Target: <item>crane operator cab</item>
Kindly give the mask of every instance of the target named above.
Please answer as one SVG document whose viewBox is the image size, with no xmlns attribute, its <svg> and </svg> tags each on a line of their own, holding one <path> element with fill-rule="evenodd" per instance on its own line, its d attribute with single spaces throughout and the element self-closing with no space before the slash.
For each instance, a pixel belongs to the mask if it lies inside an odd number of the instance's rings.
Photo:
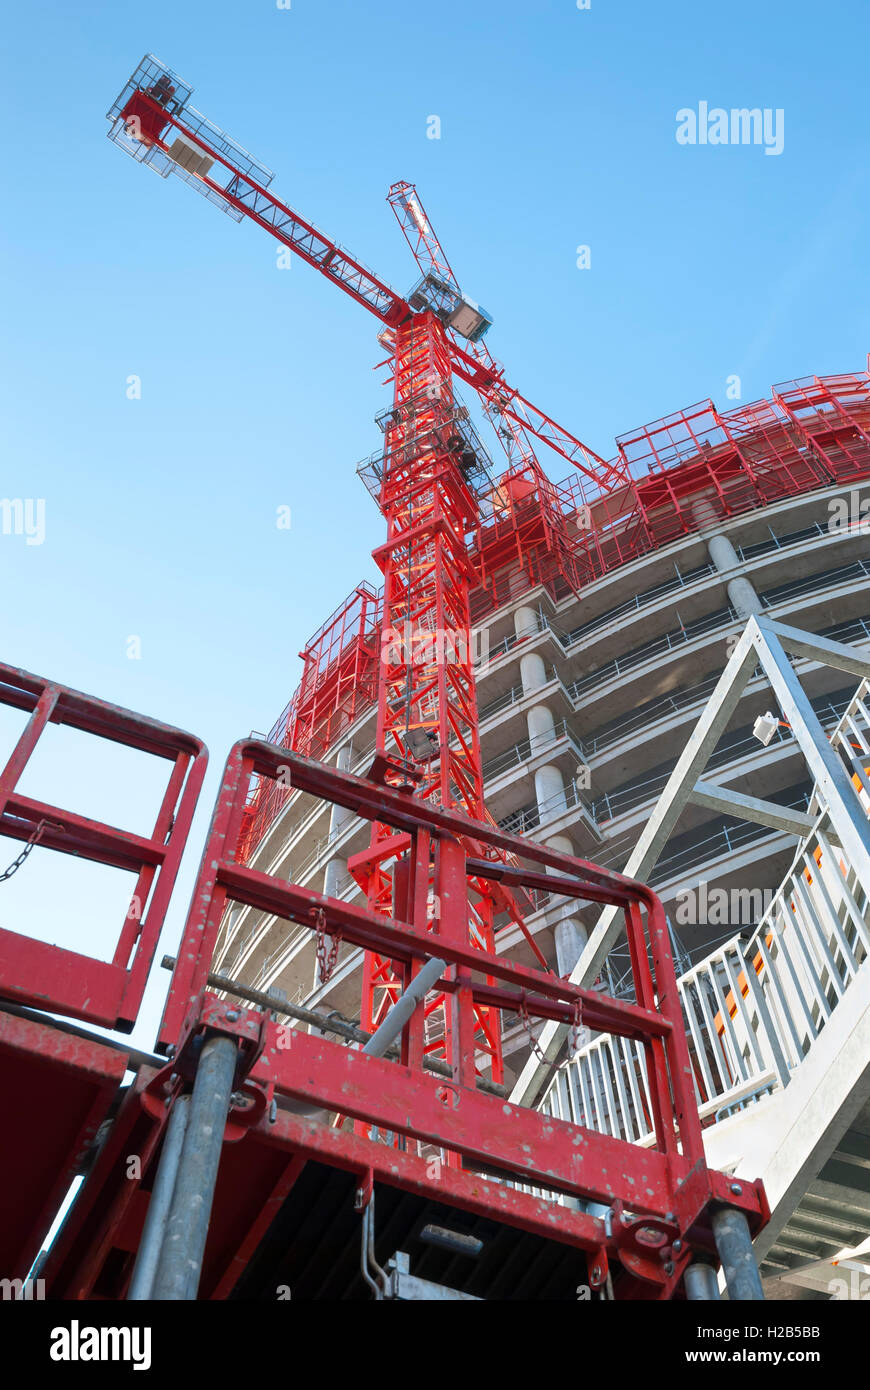
<svg viewBox="0 0 870 1390">
<path fill-rule="evenodd" d="M 444 323 L 470 342 L 478 342 L 492 326 L 493 319 L 481 306 L 439 276 L 428 273 L 411 290 L 408 301 L 412 308 L 417 310 L 430 309 Z"/>
</svg>

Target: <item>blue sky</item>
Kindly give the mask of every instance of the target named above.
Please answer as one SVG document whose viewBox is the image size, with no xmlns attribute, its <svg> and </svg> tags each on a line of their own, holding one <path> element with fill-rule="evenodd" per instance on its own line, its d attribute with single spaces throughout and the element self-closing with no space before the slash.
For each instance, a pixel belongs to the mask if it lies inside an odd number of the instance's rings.
<svg viewBox="0 0 870 1390">
<path fill-rule="evenodd" d="M 191 729 L 207 741 L 213 761 L 192 843 L 204 834 L 219 768 L 237 736 L 270 726 L 298 681 L 300 645 L 361 577 L 377 578 L 369 556 L 382 524 L 353 467 L 379 443 L 372 417 L 386 403 L 373 318 L 304 265 L 278 270 L 275 244 L 254 226 L 238 226 L 181 184 L 136 166 L 107 141 L 104 114 L 145 51 L 153 51 L 194 86 L 193 103 L 275 171 L 274 191 L 403 291 L 416 270 L 384 197 L 394 179 L 416 181 L 463 286 L 495 315 L 490 345 L 522 391 L 607 457 L 615 435 L 710 395 L 724 407 L 726 378 L 738 373 L 746 402 L 789 377 L 862 368 L 867 352 L 866 4 L 735 0 L 727 6 L 599 0 L 581 12 L 573 0 L 444 0 L 435 8 L 383 0 L 300 0 L 123 5 L 47 2 L 8 11 L 5 22 L 2 371 L 4 496 L 46 499 L 45 543 L 1 536 L 3 659 Z M 0 924 L 97 950 L 114 937 L 128 883 L 40 852 L 12 883 L 0 887 Z M 138 829 L 157 789 L 108 756 L 87 766 L 80 740 L 58 738 L 28 773 L 22 789 Z M 679 146 L 675 113 L 704 101 L 712 106 L 783 109 L 784 152 L 771 158 L 759 146 Z M 163 948 L 178 936 L 197 851 L 189 855 Z M 291 530 L 276 529 L 277 506 L 292 508 Z M 129 375 L 141 377 L 142 400 L 126 399 Z M 591 247 L 591 269 L 577 270 L 576 247 Z M 427 139 L 427 117 L 441 117 L 441 139 Z M 7 742 L 21 724 L 17 715 L 0 721 Z M 141 659 L 127 659 L 128 637 L 141 638 Z M 553 477 L 569 470 L 553 455 Z"/>
</svg>

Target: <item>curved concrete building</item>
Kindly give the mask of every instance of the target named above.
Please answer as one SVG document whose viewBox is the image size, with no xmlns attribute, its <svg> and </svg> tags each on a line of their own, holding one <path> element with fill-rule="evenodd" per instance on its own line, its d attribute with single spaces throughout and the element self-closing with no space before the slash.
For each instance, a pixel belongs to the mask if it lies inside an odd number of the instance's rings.
<svg viewBox="0 0 870 1390">
<path fill-rule="evenodd" d="M 622 868 L 749 617 L 760 613 L 868 652 L 870 642 L 870 378 L 857 374 L 796 381 L 774 389 L 771 398 L 721 414 L 709 400 L 616 440 L 635 482 L 617 494 L 588 495 L 579 475 L 561 484 L 518 485 L 518 474 L 494 481 L 473 545 L 484 581 L 473 598 L 481 743 L 489 813 L 505 827 L 616 869 Z M 683 967 L 737 928 L 752 927 L 789 866 L 793 836 L 693 805 L 687 807 L 651 878 L 669 913 Z M 362 583 L 307 645 L 303 681 L 270 735 L 271 740 L 362 774 L 374 751 L 380 595 Z M 296 791 L 270 786 L 254 789 L 246 834 L 249 863 L 338 897 L 361 898 L 347 859 L 368 844 L 368 825 Z M 248 909 L 234 909 L 223 923 L 217 968 L 224 974 L 322 1012 L 359 1013 L 361 953 L 343 948 L 327 986 L 320 985 L 313 934 Z M 766 745 L 752 731 L 771 703 L 767 686 L 750 680 L 741 698 L 738 724 L 723 736 L 711 762 L 718 785 L 804 809 L 811 787 L 788 728 L 776 726 Z M 599 909 L 554 908 L 545 894 L 526 921 L 545 957 L 563 975 L 573 969 Z M 855 687 L 830 668 L 798 662 L 803 682 L 824 727 L 835 726 Z M 724 886 L 753 920 L 687 909 L 687 889 L 709 894 Z M 513 1018 L 505 1019 L 504 1048 L 508 1083 L 529 1056 L 529 1038 Z M 530 949 L 515 925 L 496 922 L 497 949 L 531 962 Z M 617 948 L 608 960 L 609 987 L 618 992 L 624 964 Z"/>
</svg>

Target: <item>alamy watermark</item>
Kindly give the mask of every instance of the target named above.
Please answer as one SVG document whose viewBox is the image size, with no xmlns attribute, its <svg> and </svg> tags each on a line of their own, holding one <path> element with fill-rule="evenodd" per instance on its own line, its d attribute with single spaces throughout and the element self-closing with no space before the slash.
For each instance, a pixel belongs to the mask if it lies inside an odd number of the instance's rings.
<svg viewBox="0 0 870 1390">
<path fill-rule="evenodd" d="M 682 108 L 676 112 L 677 127 L 675 134 L 677 143 L 683 145 L 763 145 L 765 155 L 780 155 L 784 148 L 784 108 L 732 108 L 710 107 L 706 101 L 699 101 L 697 109 Z"/>
<path fill-rule="evenodd" d="M 680 925 L 693 925 L 754 926 L 769 908 L 775 894 L 775 889 L 763 888 L 709 888 L 707 881 L 701 880 L 696 887 L 678 892 L 676 900 L 675 922 Z"/>
<path fill-rule="evenodd" d="M 418 666 L 449 665 L 469 663 L 478 669 L 489 659 L 489 633 L 483 629 L 443 628 L 426 629 L 414 627 L 407 619 L 402 627 L 390 627 L 383 632 L 381 643 L 381 662 L 388 666 Z"/>
<path fill-rule="evenodd" d="M 43 1301 L 45 1297 L 45 1279 L 1 1278 L 0 1283 L 0 1298 L 4 1301 L 12 1300 L 19 1301 Z"/>
<path fill-rule="evenodd" d="M 132 1362 L 134 1371 L 147 1370 L 151 1367 L 151 1328 L 147 1327 L 82 1326 L 76 1318 L 68 1325 L 52 1328 L 49 1355 L 53 1361 L 107 1361 L 114 1362 L 123 1361 Z"/>
<path fill-rule="evenodd" d="M 828 528 L 829 532 L 853 531 L 861 534 L 870 533 L 870 495 L 862 496 L 856 489 L 852 489 L 847 496 L 829 499 L 828 504 L 829 519 Z"/>
<path fill-rule="evenodd" d="M 4 536 L 12 535 L 25 537 L 25 543 L 30 546 L 41 545 L 45 538 L 45 499 L 21 498 L 1 498 L 0 503 L 0 533 Z"/>
<path fill-rule="evenodd" d="M 855 1300 L 866 1301 L 870 1300 L 870 1276 L 854 1265 L 846 1265 L 839 1276 L 830 1280 L 827 1286 L 831 1301 L 851 1301 Z"/>
</svg>

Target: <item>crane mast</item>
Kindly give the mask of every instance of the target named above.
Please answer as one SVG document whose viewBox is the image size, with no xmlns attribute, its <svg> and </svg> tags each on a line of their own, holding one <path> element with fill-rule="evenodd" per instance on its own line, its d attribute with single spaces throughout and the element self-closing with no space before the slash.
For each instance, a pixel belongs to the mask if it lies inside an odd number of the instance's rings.
<svg viewBox="0 0 870 1390">
<path fill-rule="evenodd" d="M 446 329 L 434 314 L 425 310 L 406 319 L 395 330 L 393 420 L 386 433 L 379 503 L 387 524 L 387 541 L 373 553 L 385 576 L 376 747 L 399 762 L 411 755 L 418 764 L 418 794 L 445 806 L 457 806 L 479 822 L 485 818 L 470 618 L 470 592 L 475 578 L 465 539 L 476 514 L 476 503 L 453 442 L 457 437 L 457 414 Z M 476 1050 L 488 1057 L 495 1081 L 503 1078 L 500 1031 L 494 1010 L 474 1007 L 474 1019 L 461 1017 L 467 1010 L 461 989 L 449 997 L 435 996 L 425 1005 L 419 1048 L 462 1064 L 463 1050 L 453 1045 L 459 1029 L 473 1027 Z M 348 862 L 367 891 L 370 907 L 388 916 L 394 912 L 394 881 L 386 866 L 409 847 L 396 841 L 390 825 L 374 823 L 370 852 Z M 369 953 L 363 967 L 362 1026 L 374 1029 L 406 984 L 389 959 Z M 468 930 L 472 940 L 484 950 L 493 950 L 494 891 L 488 881 L 472 879 L 477 901 L 470 899 Z M 456 1071 L 456 1080 L 474 1083 Z M 428 908 L 438 919 L 438 904 Z"/>
</svg>

